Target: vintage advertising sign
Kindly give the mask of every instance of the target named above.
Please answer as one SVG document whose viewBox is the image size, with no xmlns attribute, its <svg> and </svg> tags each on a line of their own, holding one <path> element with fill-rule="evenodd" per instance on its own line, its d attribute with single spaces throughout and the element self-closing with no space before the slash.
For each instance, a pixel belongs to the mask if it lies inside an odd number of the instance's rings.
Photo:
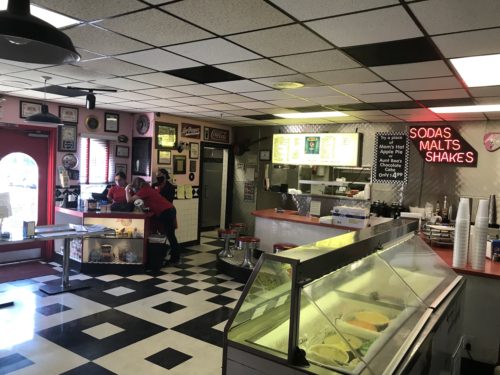
<svg viewBox="0 0 500 375">
<path fill-rule="evenodd" d="M 372 171 L 372 183 L 379 183 L 406 184 L 408 177 L 409 145 L 407 133 L 387 133 L 376 133 L 375 137 L 374 152 L 374 161 Z"/>
<path fill-rule="evenodd" d="M 201 137 L 201 126 L 192 124 L 184 123 L 182 123 L 181 128 L 181 137 L 186 138 L 200 139 Z"/>
<path fill-rule="evenodd" d="M 209 127 L 205 127 L 204 130 L 204 140 L 207 141 L 226 143 L 229 143 L 229 130 L 214 128 Z"/>
<path fill-rule="evenodd" d="M 450 126 L 413 126 L 409 128 L 409 137 L 427 163 L 431 163 L 450 164 L 465 167 L 477 167 L 478 154 L 476 150 L 459 134 L 457 130 Z"/>
</svg>

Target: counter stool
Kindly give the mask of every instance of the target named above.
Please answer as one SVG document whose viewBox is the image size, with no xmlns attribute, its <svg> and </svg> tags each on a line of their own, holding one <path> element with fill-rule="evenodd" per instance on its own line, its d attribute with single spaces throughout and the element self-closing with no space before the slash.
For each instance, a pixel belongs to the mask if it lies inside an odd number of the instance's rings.
<svg viewBox="0 0 500 375">
<path fill-rule="evenodd" d="M 236 231 L 237 235 L 232 247 L 232 250 L 237 250 L 238 248 L 236 241 L 236 239 L 240 237 L 242 231 L 246 228 L 246 224 L 244 223 L 231 223 L 230 225 L 229 223 L 229 228 Z"/>
<path fill-rule="evenodd" d="M 240 249 L 244 251 L 244 259 L 240 266 L 240 267 L 245 268 L 253 269 L 255 265 L 252 258 L 253 250 L 257 248 L 260 242 L 259 238 L 248 236 L 242 236 L 237 239 L 238 244 Z"/>
<path fill-rule="evenodd" d="M 230 242 L 231 240 L 235 240 L 237 237 L 237 233 L 235 230 L 229 229 L 218 229 L 218 236 L 219 238 L 224 240 L 224 248 L 223 250 L 219 252 L 219 257 L 224 258 L 232 258 L 233 256 L 230 246 Z"/>
<path fill-rule="evenodd" d="M 273 246 L 273 253 L 277 253 L 288 250 L 299 246 L 295 245 L 297 244 L 287 243 L 275 243 Z"/>
</svg>

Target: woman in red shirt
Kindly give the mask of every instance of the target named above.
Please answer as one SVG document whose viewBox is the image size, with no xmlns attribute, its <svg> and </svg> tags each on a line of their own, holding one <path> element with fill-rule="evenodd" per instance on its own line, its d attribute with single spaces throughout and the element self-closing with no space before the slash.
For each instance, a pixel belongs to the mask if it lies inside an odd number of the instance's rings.
<svg viewBox="0 0 500 375">
<path fill-rule="evenodd" d="M 160 221 L 164 224 L 166 235 L 170 244 L 171 250 L 171 257 L 170 261 L 175 264 L 180 263 L 180 254 L 181 250 L 175 235 L 176 221 L 176 210 L 172 203 L 160 195 L 158 191 L 154 189 L 143 179 L 139 177 L 136 177 L 131 184 L 125 188 L 126 194 L 126 198 L 128 202 L 133 202 L 138 199 L 142 199 L 145 206 L 150 208 L 150 209 Z"/>
<path fill-rule="evenodd" d="M 127 203 L 125 188 L 127 184 L 126 180 L 126 176 L 122 171 L 115 173 L 115 185 L 108 190 L 107 199 L 113 203 Z"/>
</svg>

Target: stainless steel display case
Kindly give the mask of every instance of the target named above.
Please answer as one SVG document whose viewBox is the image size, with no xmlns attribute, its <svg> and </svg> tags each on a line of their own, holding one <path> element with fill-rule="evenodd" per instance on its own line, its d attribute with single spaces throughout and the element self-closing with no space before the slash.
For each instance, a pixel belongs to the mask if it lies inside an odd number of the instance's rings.
<svg viewBox="0 0 500 375">
<path fill-rule="evenodd" d="M 422 369 L 452 373 L 452 353 L 460 341 L 461 329 L 460 307 L 463 281 L 414 232 L 418 225 L 418 221 L 402 219 L 321 241 L 277 254 L 264 254 L 259 261 L 225 329 L 223 373 L 228 374 L 371 374 L 416 373 Z"/>
</svg>

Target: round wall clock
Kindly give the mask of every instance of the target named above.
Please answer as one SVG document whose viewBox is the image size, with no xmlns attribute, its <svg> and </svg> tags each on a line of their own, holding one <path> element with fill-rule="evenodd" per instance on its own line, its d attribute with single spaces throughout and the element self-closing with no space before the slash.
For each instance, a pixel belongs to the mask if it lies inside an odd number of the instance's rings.
<svg viewBox="0 0 500 375">
<path fill-rule="evenodd" d="M 72 169 L 76 167 L 78 163 L 78 159 L 77 158 L 74 154 L 68 153 L 63 156 L 62 161 L 63 167 L 66 169 Z"/>
<path fill-rule="evenodd" d="M 85 120 L 85 124 L 89 130 L 96 130 L 99 126 L 99 122 L 96 116 L 92 115 L 88 115 Z"/>
<path fill-rule="evenodd" d="M 149 129 L 150 125 L 150 121 L 148 116 L 143 114 L 139 116 L 136 122 L 136 130 L 139 134 L 143 135 L 147 133 Z"/>
</svg>

